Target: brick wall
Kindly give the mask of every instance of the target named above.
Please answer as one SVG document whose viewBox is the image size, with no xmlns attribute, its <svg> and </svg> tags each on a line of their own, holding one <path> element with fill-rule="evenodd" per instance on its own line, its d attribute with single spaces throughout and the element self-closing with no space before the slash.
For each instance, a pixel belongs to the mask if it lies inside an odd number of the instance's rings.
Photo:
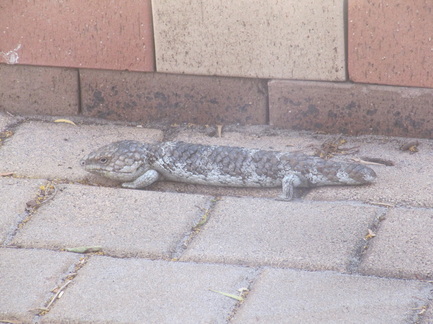
<svg viewBox="0 0 433 324">
<path fill-rule="evenodd" d="M 271 124 L 279 127 L 351 134 L 377 134 L 422 137 L 433 137 L 433 2 L 429 0 L 329 0 L 281 1 L 239 0 L 223 2 L 215 0 L 127 0 L 123 1 L 107 0 L 84 2 L 77 0 L 22 1 L 4 0 L 0 5 L 0 63 L 0 110 L 22 114 L 81 115 L 139 122 L 160 121 L 175 123 L 228 124 Z"/>
</svg>

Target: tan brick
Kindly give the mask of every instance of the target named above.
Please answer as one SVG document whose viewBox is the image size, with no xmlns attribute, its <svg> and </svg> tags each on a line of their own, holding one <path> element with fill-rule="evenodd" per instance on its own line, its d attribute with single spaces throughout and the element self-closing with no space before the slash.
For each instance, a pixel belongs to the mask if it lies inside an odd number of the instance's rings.
<svg viewBox="0 0 433 324">
<path fill-rule="evenodd" d="M 205 3 L 198 1 L 180 0 L 176 1 L 153 1 L 155 42 L 157 70 L 172 73 L 204 74 L 272 78 L 287 78 L 333 80 L 345 80 L 344 18 L 343 1 L 335 0 L 304 0 L 301 6 L 297 0 L 276 1 L 246 0 L 222 3 L 218 0 L 210 0 Z"/>
<path fill-rule="evenodd" d="M 79 110 L 78 79 L 78 71 L 71 69 L 42 67 L 20 66 L 9 66 L 0 64 L 0 111 L 3 110 L 14 113 L 25 114 L 71 115 L 77 114 Z"/>
<path fill-rule="evenodd" d="M 433 19 L 432 2 L 423 0 L 395 0 L 389 1 L 375 0 L 367 1 L 348 1 L 348 63 L 350 79 L 357 82 L 425 87 L 433 87 L 433 39 L 432 35 Z"/>
<path fill-rule="evenodd" d="M 78 0 L 66 0 L 62 1 L 34 1 L 28 2 L 8 1 L 0 7 L 0 62 L 38 65 L 116 69 L 122 69 L 145 71 L 152 71 L 154 67 L 150 0 L 112 1 L 108 0 L 84 2 Z"/>
<path fill-rule="evenodd" d="M 84 70 L 80 73 L 82 90 L 83 114 L 87 116 L 143 122 L 156 121 L 160 122 L 177 123 L 187 122 L 200 124 L 221 123 L 262 124 L 266 123 L 266 81 L 254 79 L 239 79 L 219 77 L 189 76 L 152 73 L 140 73 Z"/>
<path fill-rule="evenodd" d="M 269 88 L 270 123 L 276 126 L 301 130 L 323 131 L 329 133 L 342 133 L 351 135 L 372 134 L 412 137 L 425 137 L 430 138 L 433 134 L 433 118 L 429 107 L 433 107 L 433 90 L 429 89 L 394 87 L 352 84 L 292 81 L 270 81 Z"/>
</svg>

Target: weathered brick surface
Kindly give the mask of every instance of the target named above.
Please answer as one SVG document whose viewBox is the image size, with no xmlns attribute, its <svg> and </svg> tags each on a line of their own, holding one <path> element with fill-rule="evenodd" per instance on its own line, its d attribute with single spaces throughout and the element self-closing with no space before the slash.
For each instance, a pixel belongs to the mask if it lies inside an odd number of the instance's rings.
<svg viewBox="0 0 433 324">
<path fill-rule="evenodd" d="M 151 13 L 150 0 L 140 0 L 118 1 L 104 0 L 96 2 L 83 2 L 79 0 L 65 0 L 63 1 L 7 1 L 2 3 L 0 10 L 0 62 L 38 65 L 116 69 L 122 69 L 145 71 L 150 71 L 154 69 Z"/>
<path fill-rule="evenodd" d="M 297 0 L 273 1 L 248 0 L 222 3 L 218 0 L 211 0 L 204 3 L 199 1 L 180 0 L 176 1 L 153 1 L 156 62 L 158 71 L 178 73 L 276 78 L 316 79 L 325 80 L 344 80 L 346 73 L 345 69 L 344 28 L 344 1 L 306 0 L 300 6 Z"/>
<path fill-rule="evenodd" d="M 20 249 L 0 248 L 0 316 L 0 322 L 7 323 L 33 323 L 33 318 L 39 311 L 39 309 L 44 307 L 53 294 L 51 290 L 61 283 L 62 276 L 79 260 L 80 256 L 76 254 L 66 253 L 57 253 L 52 251 L 42 250 Z"/>
<path fill-rule="evenodd" d="M 430 111 L 433 104 L 433 90 L 429 89 L 394 87 L 352 84 L 286 81 L 270 81 L 269 86 L 269 97 L 270 123 L 276 126 L 301 130 L 310 130 L 354 135 L 365 134 L 375 134 L 411 137 L 425 137 L 430 138 L 433 134 L 433 117 Z"/>
<path fill-rule="evenodd" d="M 313 188 L 306 198 L 289 202 L 273 201 L 281 189 L 277 187 L 271 199 L 252 197 L 234 198 L 229 190 L 216 194 L 222 198 L 205 197 L 206 190 L 181 195 L 173 182 L 170 193 L 149 188 L 138 190 L 94 186 L 85 181 L 71 184 L 85 176 L 77 170 L 79 158 L 93 148 L 112 141 L 127 138 L 153 142 L 164 137 L 159 130 L 120 126 L 118 122 L 99 125 L 78 125 L 24 121 L 0 147 L 0 174 L 14 170 L 19 179 L 0 179 L 0 212 L 7 212 L 2 224 L 14 223 L 14 231 L 6 230 L 8 238 L 0 250 L 0 321 L 15 323 L 207 323 L 284 323 L 288 322 L 303 323 L 339 322 L 344 323 L 431 323 L 432 313 L 427 308 L 433 296 L 431 277 L 433 250 L 431 246 L 433 168 L 431 164 L 432 140 L 420 140 L 419 153 L 413 154 L 397 150 L 400 145 L 413 139 L 366 136 L 349 139 L 345 147 L 360 147 L 355 154 L 333 157 L 343 160 L 366 156 L 391 161 L 395 166 L 372 165 L 378 176 L 375 184 L 350 188 L 338 187 Z M 275 130 L 269 127 L 253 126 L 230 131 L 226 126 L 221 137 L 209 137 L 190 127 L 175 136 L 171 128 L 166 134 L 173 138 L 198 143 L 281 149 L 309 153 L 331 136 Z M 24 209 L 39 181 L 43 182 L 60 177 L 67 183 L 54 182 L 56 193 L 19 226 L 8 216 Z M 62 248 L 101 245 L 106 256 L 73 254 Z M 215 291 L 236 295 L 249 291 L 242 303 Z M 56 292 L 60 293 L 46 312 L 35 316 Z M 376 236 L 368 240 L 369 228 Z"/>
<path fill-rule="evenodd" d="M 58 302 L 53 310 L 43 318 L 42 323 L 129 323 L 133 324 L 150 323 L 184 323 L 188 324 L 203 323 L 225 323 L 229 313 L 235 307 L 236 301 L 209 290 L 216 289 L 235 294 L 236 290 L 247 285 L 249 280 L 255 272 L 249 268 L 223 265 L 157 261 L 131 258 L 127 259 L 100 257 L 93 257 L 80 273 L 76 282 Z"/>
<path fill-rule="evenodd" d="M 78 75 L 77 70 L 71 69 L 42 67 L 20 66 L 9 66 L 0 64 L 0 110 L 21 114 L 71 115 L 77 114 L 79 110 Z"/>
<path fill-rule="evenodd" d="M 191 244 L 183 256 L 184 260 L 199 262 L 238 263 L 253 265 L 271 265 L 306 269 L 344 271 L 349 268 L 359 244 L 361 238 L 377 217 L 377 208 L 366 206 L 354 206 L 326 203 L 305 203 L 291 202 L 289 207 L 286 202 L 267 200 L 232 198 L 225 197 L 217 204 L 212 216 L 199 235 Z M 314 243 L 316 237 L 326 237 L 331 239 Z M 237 234 L 233 235 L 233 228 Z"/>
<path fill-rule="evenodd" d="M 219 123 L 266 124 L 266 81 L 254 79 L 244 79 L 174 75 L 153 73 L 140 73 L 84 70 L 80 72 L 82 90 L 82 109 L 84 115 L 103 118 L 141 122 L 156 121 L 161 122 L 176 123 L 187 122 L 204 124 Z"/>
<path fill-rule="evenodd" d="M 52 203 L 39 210 L 37 216 L 33 217 L 17 235 L 12 244 L 32 248 L 44 248 L 55 249 L 82 246 L 102 246 L 105 253 L 125 257 L 150 257 L 169 258 L 183 238 L 199 220 L 207 205 L 208 198 L 196 195 L 187 195 L 168 193 L 149 192 L 140 190 L 121 190 L 114 188 L 100 188 L 96 190 L 90 187 L 75 185 L 58 187 L 60 192 L 55 198 Z M 89 207 L 84 213 L 82 208 L 77 205 L 77 200 Z"/>
<path fill-rule="evenodd" d="M 377 236 L 371 241 L 371 245 L 367 251 L 364 260 L 361 265 L 360 269 L 362 273 L 369 275 L 415 279 L 433 279 L 433 246 L 431 243 L 433 223 L 433 209 L 392 209 L 387 215 L 376 234 Z"/>
<path fill-rule="evenodd" d="M 26 180 L 19 179 L 21 180 L 10 178 L 0 178 L 0 204 L 1 208 L 0 219 L 0 244 L 3 244 L 5 239 L 14 232 L 19 222 L 23 220 L 27 214 L 25 212 L 26 203 L 36 197 L 38 191 L 38 187 L 44 183 L 44 180 L 32 180 L 24 179 Z M 0 166 L 0 174 L 3 171 Z"/>
<path fill-rule="evenodd" d="M 407 281 L 383 278 L 341 275 L 329 272 L 304 272 L 287 269 L 266 269 L 250 294 L 247 301 L 239 310 L 232 323 L 376 323 L 417 323 L 423 316 L 419 316 L 425 301 L 429 299 L 430 289 L 428 284 L 420 282 L 407 280 Z"/>
<path fill-rule="evenodd" d="M 433 87 L 433 75 L 432 71 L 433 61 L 433 38 L 431 32 L 433 28 L 433 14 L 431 1 L 421 0 L 395 0 L 389 1 L 375 0 L 367 1 L 348 1 L 348 63 L 350 79 L 357 82 L 426 87 Z"/>
<path fill-rule="evenodd" d="M 64 123 L 32 122 L 22 124 L 14 131 L 14 135 L 0 148 L 0 173 L 6 173 L 13 172 L 16 176 L 34 178 L 61 179 L 77 180 L 89 175 L 79 165 L 80 159 L 96 148 L 117 140 L 130 139 L 146 142 L 154 142 L 162 139 L 162 132 L 158 130 L 132 127 L 127 127 L 92 125 L 84 125 L 76 126 Z"/>
</svg>

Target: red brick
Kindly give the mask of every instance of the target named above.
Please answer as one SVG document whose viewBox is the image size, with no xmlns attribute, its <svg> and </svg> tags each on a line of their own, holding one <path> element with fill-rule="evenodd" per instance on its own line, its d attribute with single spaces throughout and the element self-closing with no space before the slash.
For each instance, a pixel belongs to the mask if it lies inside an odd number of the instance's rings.
<svg viewBox="0 0 433 324">
<path fill-rule="evenodd" d="M 0 7 L 0 62 L 37 65 L 72 67 L 84 67 L 93 68 L 150 71 L 154 70 L 151 11 L 150 0 L 139 0 L 117 1 L 111 0 L 89 1 L 84 2 L 79 0 L 47 1 L 9 1 L 3 1 Z"/>
<path fill-rule="evenodd" d="M 152 121 L 174 123 L 180 123 L 187 122 L 199 124 L 226 123 L 255 124 L 265 124 L 267 107 L 266 82 L 262 80 L 254 79 L 177 75 L 156 73 L 148 73 L 83 70 L 80 72 L 82 91 L 82 106 L 83 114 L 87 116 L 106 118 L 116 120 L 125 120 L 141 122 L 148 122 Z"/>
<path fill-rule="evenodd" d="M 433 134 L 433 116 L 430 111 L 433 106 L 433 89 L 380 86 L 342 83 L 293 81 L 270 81 L 269 89 L 270 123 L 276 126 L 298 130 L 304 130 L 319 131 L 329 133 L 340 133 L 352 135 L 369 134 L 375 134 L 395 136 L 420 137 L 432 138 Z"/>
<path fill-rule="evenodd" d="M 79 111 L 78 71 L 74 69 L 43 67 L 19 66 L 11 66 L 0 64 L 0 109 L 14 113 L 25 114 L 69 115 L 76 115 Z"/>
<path fill-rule="evenodd" d="M 410 86 L 433 88 L 433 18 L 432 1 L 426 0 L 350 0 L 348 4 L 348 63 L 350 79 L 356 82 Z"/>
</svg>

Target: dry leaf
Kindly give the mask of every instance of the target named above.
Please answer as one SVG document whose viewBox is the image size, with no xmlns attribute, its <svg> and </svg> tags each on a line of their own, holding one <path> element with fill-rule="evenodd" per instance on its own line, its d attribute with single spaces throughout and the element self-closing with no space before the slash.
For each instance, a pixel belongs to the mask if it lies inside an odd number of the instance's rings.
<svg viewBox="0 0 433 324">
<path fill-rule="evenodd" d="M 72 125 L 77 126 L 73 121 L 65 119 L 58 119 L 53 121 L 56 123 L 67 123 Z"/>
<path fill-rule="evenodd" d="M 244 299 L 243 297 L 236 295 L 223 292 L 210 289 L 209 289 L 210 291 L 221 294 L 225 296 L 239 301 L 243 301 Z"/>
<path fill-rule="evenodd" d="M 376 234 L 370 229 L 368 229 L 368 233 L 365 237 L 366 240 L 368 240 L 376 236 Z"/>
<path fill-rule="evenodd" d="M 102 248 L 101 246 L 81 246 L 83 247 L 66 248 L 65 251 L 77 253 L 86 253 L 95 252 L 99 252 L 103 249 Z"/>
</svg>

